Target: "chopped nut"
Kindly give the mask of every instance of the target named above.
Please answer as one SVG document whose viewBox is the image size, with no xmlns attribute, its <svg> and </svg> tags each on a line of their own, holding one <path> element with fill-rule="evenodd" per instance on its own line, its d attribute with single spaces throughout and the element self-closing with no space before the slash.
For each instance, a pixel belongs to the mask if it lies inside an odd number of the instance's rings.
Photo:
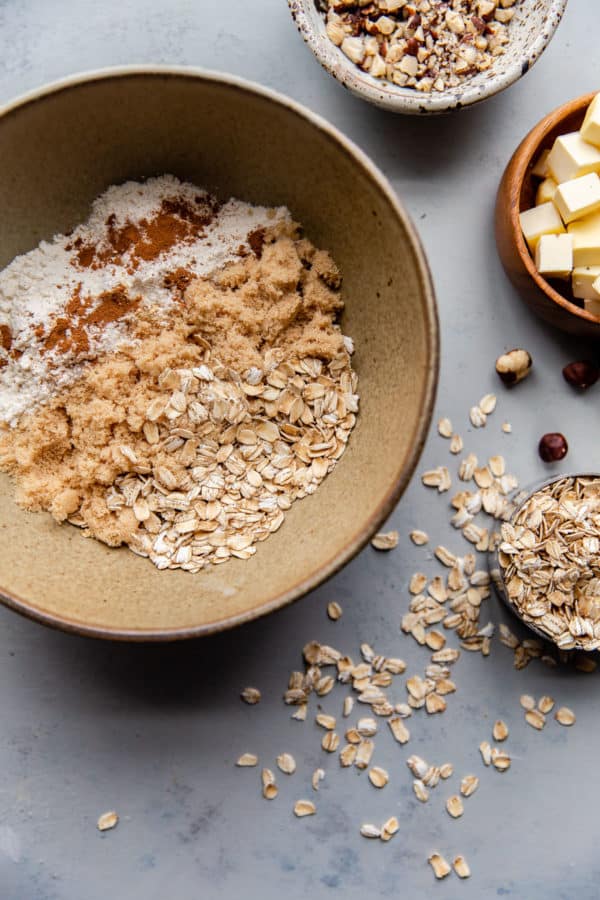
<svg viewBox="0 0 600 900">
<path fill-rule="evenodd" d="M 586 390 L 597 382 L 600 376 L 600 369 L 592 362 L 585 360 L 571 363 L 563 368 L 563 375 L 566 381 L 572 386 L 582 390 Z"/>
<path fill-rule="evenodd" d="M 520 349 L 513 349 L 502 355 L 496 360 L 496 370 L 499 376 L 505 385 L 511 386 L 523 380 L 531 372 L 532 364 L 532 360 L 531 356 L 527 351 Z"/>
<path fill-rule="evenodd" d="M 568 449 L 568 444 L 566 439 L 561 433 L 546 433 L 540 440 L 538 449 L 541 459 L 545 462 L 555 462 L 561 460 L 567 455 Z"/>
</svg>

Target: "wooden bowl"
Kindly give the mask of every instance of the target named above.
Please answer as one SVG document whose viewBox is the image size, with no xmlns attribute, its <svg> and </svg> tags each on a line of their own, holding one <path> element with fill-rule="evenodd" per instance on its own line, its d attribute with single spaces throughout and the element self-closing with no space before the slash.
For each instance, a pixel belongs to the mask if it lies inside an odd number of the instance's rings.
<svg viewBox="0 0 600 900">
<path fill-rule="evenodd" d="M 233 560 L 194 576 L 180 571 L 160 571 L 126 549 L 114 550 L 83 537 L 75 527 L 56 525 L 49 515 L 26 513 L 15 506 L 10 478 L 0 476 L 0 597 L 9 607 L 47 624 L 86 635 L 123 640 L 168 640 L 203 635 L 256 618 L 295 600 L 336 572 L 363 547 L 398 502 L 418 461 L 431 418 L 438 372 L 438 327 L 435 300 L 427 264 L 416 233 L 388 182 L 357 147 L 321 118 L 280 95 L 232 77 L 187 69 L 132 67 L 75 77 L 35 92 L 0 111 L 0 266 L 59 231 L 64 232 L 87 216 L 90 202 L 111 183 L 169 172 L 215 191 L 222 200 L 232 195 L 266 205 L 286 204 L 317 246 L 329 249 L 344 273 L 344 332 L 354 337 L 362 408 L 346 454 L 315 495 L 294 504 L 282 528 L 248 561 Z"/>
<path fill-rule="evenodd" d="M 514 153 L 505 171 L 498 190 L 495 213 L 495 228 L 497 248 L 506 272 L 528 306 L 545 321 L 568 333 L 588 338 L 600 338 L 600 319 L 580 307 L 572 296 L 569 283 L 549 282 L 538 273 L 522 233 L 519 221 L 519 213 L 535 204 L 535 194 L 538 181 L 530 172 L 542 150 L 551 147 L 556 136 L 580 129 L 587 108 L 595 95 L 587 94 L 563 105 L 542 119 L 528 134 Z"/>
</svg>

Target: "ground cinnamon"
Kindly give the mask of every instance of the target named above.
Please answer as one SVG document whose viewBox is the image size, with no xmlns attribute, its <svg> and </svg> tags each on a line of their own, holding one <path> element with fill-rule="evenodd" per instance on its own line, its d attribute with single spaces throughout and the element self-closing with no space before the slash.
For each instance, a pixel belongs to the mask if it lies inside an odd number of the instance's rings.
<svg viewBox="0 0 600 900">
<path fill-rule="evenodd" d="M 90 346 L 88 328 L 92 326 L 104 326 L 117 321 L 135 310 L 140 302 L 141 297 L 131 298 L 123 286 L 119 285 L 113 290 L 104 292 L 96 298 L 86 297 L 82 299 L 79 287 L 64 309 L 67 315 L 57 318 L 48 334 L 44 337 L 43 332 L 37 336 L 43 338 L 43 351 L 56 350 L 61 353 L 81 354 L 88 352 Z"/>
</svg>

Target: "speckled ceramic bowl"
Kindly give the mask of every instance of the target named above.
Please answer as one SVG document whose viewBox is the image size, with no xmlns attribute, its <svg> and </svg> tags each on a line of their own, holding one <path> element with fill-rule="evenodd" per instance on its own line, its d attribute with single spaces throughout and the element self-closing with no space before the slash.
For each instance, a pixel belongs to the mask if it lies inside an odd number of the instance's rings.
<svg viewBox="0 0 600 900">
<path fill-rule="evenodd" d="M 567 0 L 521 0 L 516 14 L 511 23 L 511 40 L 504 55 L 498 57 L 489 70 L 478 74 L 455 88 L 426 94 L 374 78 L 353 63 L 331 42 L 326 33 L 324 17 L 318 0 L 288 0 L 289 7 L 300 33 L 323 67 L 343 85 L 364 100 L 397 113 L 410 114 L 444 113 L 480 102 L 507 88 L 521 77 L 533 66 L 552 38 L 566 8 Z"/>
<path fill-rule="evenodd" d="M 330 250 L 344 274 L 344 331 L 355 339 L 361 410 L 346 453 L 315 495 L 294 504 L 282 527 L 248 561 L 234 560 L 192 576 L 180 571 L 160 571 L 126 549 L 112 550 L 83 536 L 72 526 L 57 526 L 47 514 L 26 513 L 15 506 L 10 478 L 0 475 L 0 601 L 41 622 L 90 636 L 127 640 L 168 640 L 204 635 L 267 614 L 297 599 L 337 571 L 363 547 L 398 502 L 418 461 L 431 418 L 438 372 L 438 324 L 432 284 L 418 236 L 388 182 L 362 152 L 324 120 L 285 97 L 233 77 L 187 69 L 133 67 L 78 76 L 40 90 L 0 109 L 0 266 L 59 231 L 63 232 L 87 217 L 91 201 L 111 184 L 169 172 L 215 192 L 222 200 L 232 196 L 267 205 L 286 204 L 316 245 Z"/>
</svg>

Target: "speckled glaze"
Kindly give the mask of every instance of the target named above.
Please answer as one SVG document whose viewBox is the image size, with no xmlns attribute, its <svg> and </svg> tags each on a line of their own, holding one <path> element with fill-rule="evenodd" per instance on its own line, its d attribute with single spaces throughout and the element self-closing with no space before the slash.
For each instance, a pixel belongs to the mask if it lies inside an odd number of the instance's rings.
<svg viewBox="0 0 600 900">
<path fill-rule="evenodd" d="M 289 8 L 300 33 L 323 67 L 346 88 L 370 103 L 397 113 L 413 115 L 444 113 L 480 102 L 507 88 L 525 74 L 536 62 L 552 38 L 561 20 L 568 0 L 522 0 L 510 26 L 511 39 L 504 55 L 498 57 L 490 69 L 471 78 L 454 88 L 428 94 L 374 78 L 353 63 L 331 42 L 326 33 L 324 16 L 318 7 L 318 0 L 288 0 Z"/>
</svg>

